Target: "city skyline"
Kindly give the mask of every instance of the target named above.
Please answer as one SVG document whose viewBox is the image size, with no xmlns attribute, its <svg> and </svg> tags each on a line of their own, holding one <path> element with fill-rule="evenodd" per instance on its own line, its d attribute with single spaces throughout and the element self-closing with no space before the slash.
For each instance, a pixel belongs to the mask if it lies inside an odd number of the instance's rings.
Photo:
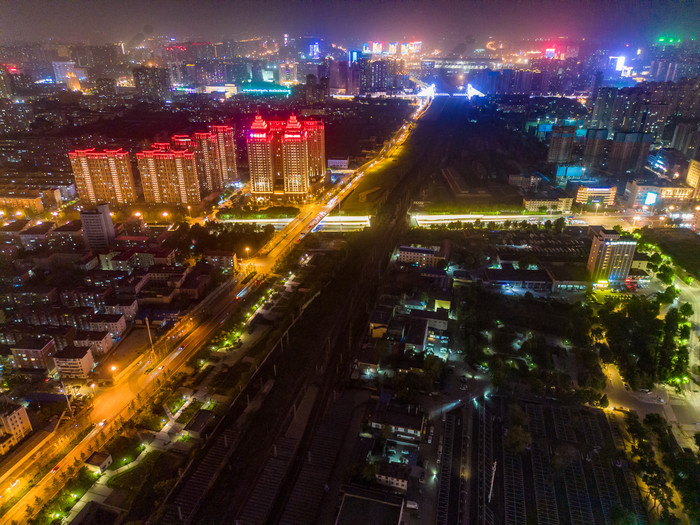
<svg viewBox="0 0 700 525">
<path fill-rule="evenodd" d="M 258 37 L 280 37 L 284 33 L 340 39 L 347 42 L 355 40 L 425 40 L 438 47 L 468 40 L 572 37 L 624 42 L 628 40 L 635 42 L 667 34 L 685 38 L 699 37 L 700 2 L 649 2 L 631 1 L 551 2 L 542 0 L 518 3 L 505 1 L 487 2 L 411 2 L 408 9 L 400 2 L 373 3 L 368 1 L 315 3 L 311 2 L 267 2 L 262 6 L 252 2 L 176 1 L 146 3 L 129 0 L 117 3 L 84 1 L 52 2 L 3 0 L 4 15 L 0 21 L 0 42 L 53 40 L 97 44 L 112 42 L 129 42 L 138 35 L 172 37 L 179 41 L 203 39 L 234 39 Z"/>
</svg>

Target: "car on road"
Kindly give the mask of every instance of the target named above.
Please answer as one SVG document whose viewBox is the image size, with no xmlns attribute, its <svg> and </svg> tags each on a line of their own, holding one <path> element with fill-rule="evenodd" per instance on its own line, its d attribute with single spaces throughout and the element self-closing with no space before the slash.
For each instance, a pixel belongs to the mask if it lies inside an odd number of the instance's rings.
<svg viewBox="0 0 700 525">
<path fill-rule="evenodd" d="M 103 419 L 103 420 L 99 422 L 99 426 L 101 426 L 101 427 L 105 425 L 106 423 L 106 419 Z"/>
<path fill-rule="evenodd" d="M 59 469 L 60 465 L 56 465 L 52 470 L 51 473 L 56 473 Z"/>
</svg>

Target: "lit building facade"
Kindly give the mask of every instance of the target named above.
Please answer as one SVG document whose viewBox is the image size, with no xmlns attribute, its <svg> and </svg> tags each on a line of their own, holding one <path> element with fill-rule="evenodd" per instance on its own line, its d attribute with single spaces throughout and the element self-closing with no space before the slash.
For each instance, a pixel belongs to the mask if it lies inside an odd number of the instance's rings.
<svg viewBox="0 0 700 525">
<path fill-rule="evenodd" d="M 617 190 L 616 186 L 603 187 L 578 186 L 575 203 L 588 204 L 602 204 L 605 206 L 610 206 L 614 205 Z"/>
<path fill-rule="evenodd" d="M 93 149 L 76 150 L 69 153 L 69 158 L 71 163 L 79 197 L 84 203 L 95 204 L 105 202 L 116 205 L 123 205 L 135 202 L 136 194 L 129 154 L 121 149 L 97 152 Z"/>
<path fill-rule="evenodd" d="M 303 199 L 310 193 L 312 183 L 320 181 L 325 173 L 325 140 L 323 123 L 319 121 L 300 121 L 293 115 L 286 121 L 266 121 L 257 115 L 247 136 L 247 140 L 252 194 L 261 197 L 271 197 L 274 193 L 294 199 Z"/>
<path fill-rule="evenodd" d="M 217 138 L 214 133 L 206 132 L 197 132 L 193 136 L 195 160 L 199 179 L 200 188 L 207 193 L 215 191 L 221 191 L 223 188 L 223 181 L 217 154 Z"/>
<path fill-rule="evenodd" d="M 210 133 L 214 135 L 215 139 L 215 148 L 222 180 L 223 186 L 225 186 L 239 179 L 238 178 L 235 139 L 233 126 L 214 125 L 209 128 Z"/>
<path fill-rule="evenodd" d="M 143 190 L 144 200 L 149 203 L 188 205 L 199 205 L 201 198 L 194 153 L 189 151 L 169 151 L 165 149 L 152 149 L 154 150 L 140 152 L 136 154 Z"/>
<path fill-rule="evenodd" d="M 250 176 L 251 192 L 254 197 L 271 197 L 274 187 L 273 135 L 270 131 L 268 123 L 264 121 L 260 115 L 257 115 L 252 125 L 247 137 L 247 145 Z"/>
<path fill-rule="evenodd" d="M 636 241 L 632 240 L 622 239 L 618 232 L 600 227 L 595 227 L 591 249 L 587 264 L 587 268 L 594 282 L 606 281 L 610 283 L 624 282 L 628 275 L 636 249 Z"/>
</svg>

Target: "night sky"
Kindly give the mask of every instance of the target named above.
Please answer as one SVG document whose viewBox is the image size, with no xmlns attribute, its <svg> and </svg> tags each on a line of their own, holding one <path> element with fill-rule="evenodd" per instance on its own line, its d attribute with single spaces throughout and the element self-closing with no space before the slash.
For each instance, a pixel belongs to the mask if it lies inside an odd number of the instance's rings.
<svg viewBox="0 0 700 525">
<path fill-rule="evenodd" d="M 505 39 L 528 37 L 550 38 L 559 36 L 603 38 L 612 42 L 630 41 L 635 43 L 664 34 L 685 37 L 700 36 L 700 0 L 665 2 L 609 0 L 605 1 L 503 1 L 453 2 L 382 1 L 300 1 L 126 0 L 0 0 L 0 42 L 45 40 L 52 38 L 60 41 L 98 43 L 113 41 L 129 41 L 147 25 L 153 26 L 153 35 L 169 35 L 179 40 L 198 39 L 246 38 L 281 34 L 309 34 L 341 41 L 418 39 L 440 46 L 443 41 L 456 42 L 472 35 L 478 42 L 490 36 Z"/>
</svg>

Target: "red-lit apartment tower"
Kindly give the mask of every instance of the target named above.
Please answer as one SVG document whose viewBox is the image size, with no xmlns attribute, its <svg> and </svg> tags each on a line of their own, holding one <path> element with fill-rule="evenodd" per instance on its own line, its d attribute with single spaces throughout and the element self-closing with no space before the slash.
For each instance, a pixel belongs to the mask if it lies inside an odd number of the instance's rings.
<svg viewBox="0 0 700 525">
<path fill-rule="evenodd" d="M 285 195 L 301 197 L 305 197 L 309 190 L 310 183 L 309 174 L 309 162 L 308 133 L 293 114 L 286 123 L 285 129 L 281 136 L 281 143 L 283 170 L 284 191 Z"/>
<path fill-rule="evenodd" d="M 260 115 L 257 115 L 247 136 L 247 145 L 250 176 L 251 194 L 255 197 L 270 197 L 274 190 L 274 172 L 273 135 L 270 131 L 268 124 L 264 121 Z"/>
<path fill-rule="evenodd" d="M 79 197 L 84 203 L 95 204 L 106 202 L 115 205 L 122 205 L 133 203 L 136 199 L 135 186 L 130 162 L 129 153 L 120 149 L 97 152 L 93 149 L 77 150 L 68 153 L 71 163 L 76 183 L 76 187 Z"/>
<path fill-rule="evenodd" d="M 325 172 L 325 150 L 324 129 L 322 121 L 299 121 L 296 116 L 292 116 L 286 121 L 277 120 L 265 121 L 257 115 L 247 138 L 252 193 L 262 196 L 269 196 L 273 193 L 282 194 L 295 199 L 307 197 L 311 183 L 321 180 Z"/>
<path fill-rule="evenodd" d="M 143 190 L 145 202 L 162 204 L 197 205 L 201 202 L 194 152 L 181 150 L 170 151 L 167 144 L 154 144 L 154 148 L 150 151 L 144 151 L 136 154 Z"/>
<path fill-rule="evenodd" d="M 209 131 L 215 136 L 216 152 L 223 184 L 225 186 L 237 180 L 238 179 L 236 157 L 236 151 L 234 134 L 234 130 L 231 126 L 219 125 L 211 125 Z"/>
<path fill-rule="evenodd" d="M 221 191 L 224 185 L 217 155 L 217 137 L 214 133 L 206 132 L 196 132 L 193 136 L 195 159 L 200 183 L 200 187 L 204 193 L 217 191 Z"/>
<path fill-rule="evenodd" d="M 317 120 L 308 120 L 302 121 L 303 129 L 307 132 L 308 140 L 309 168 L 309 175 L 311 182 L 319 182 L 325 175 L 326 169 L 325 146 L 325 133 L 323 121 Z"/>
</svg>

